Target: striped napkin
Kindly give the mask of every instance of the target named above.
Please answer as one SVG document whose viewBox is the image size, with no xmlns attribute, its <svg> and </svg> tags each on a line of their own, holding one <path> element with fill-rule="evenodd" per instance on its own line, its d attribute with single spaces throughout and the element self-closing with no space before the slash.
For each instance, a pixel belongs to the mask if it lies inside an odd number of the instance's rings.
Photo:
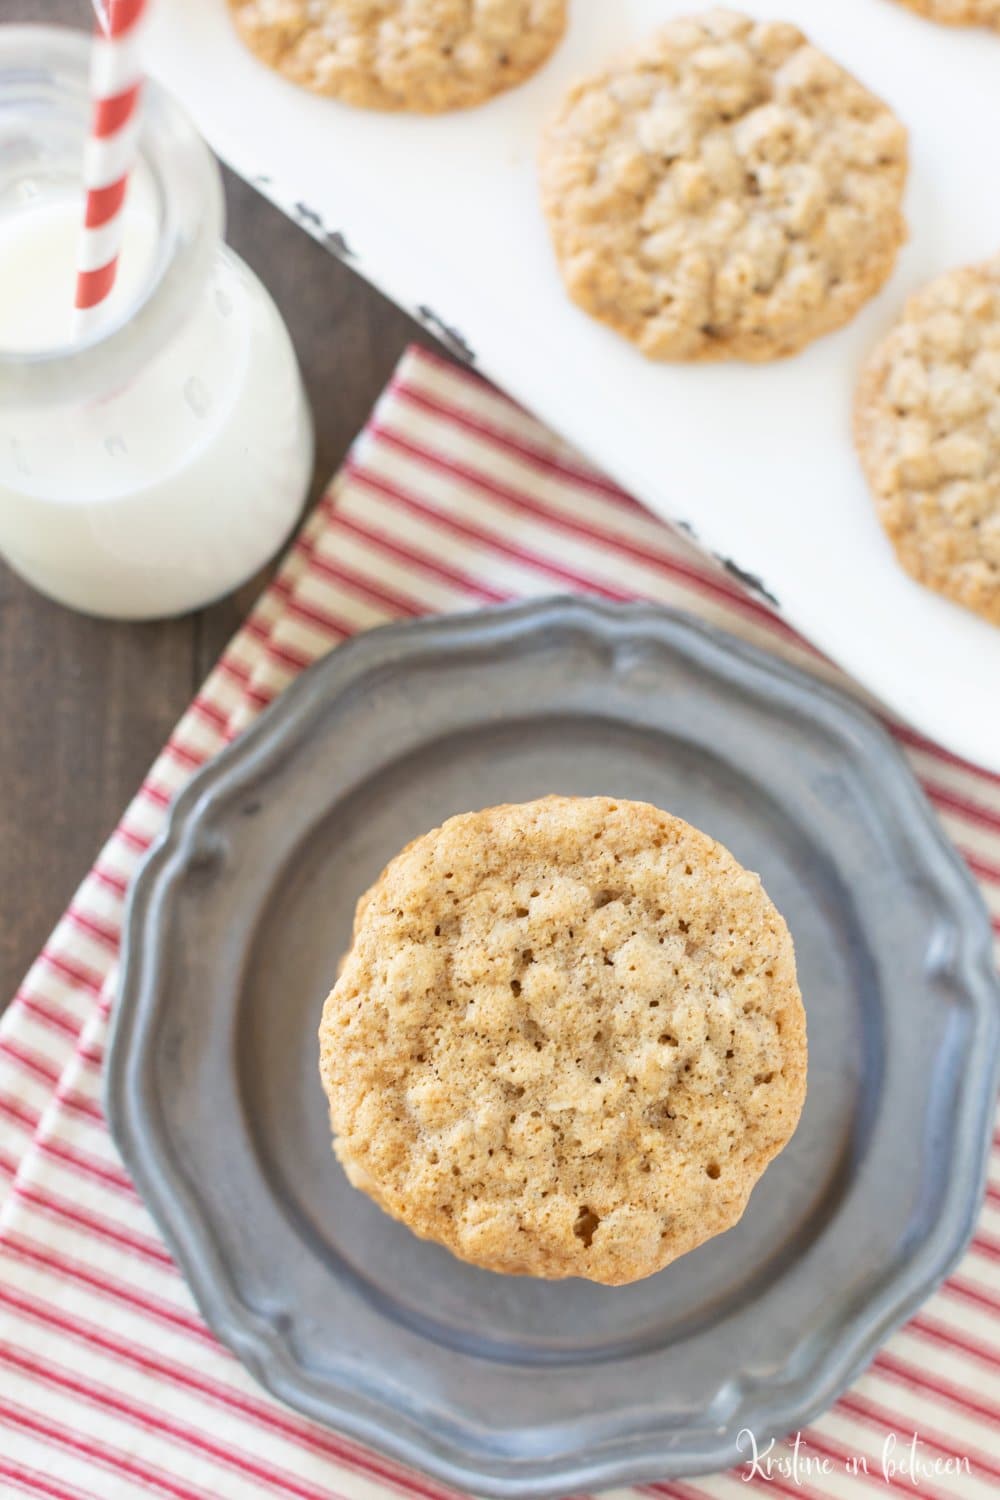
<svg viewBox="0 0 1000 1500">
<path fill-rule="evenodd" d="M 121 1500 L 150 1495 L 175 1500 L 254 1500 L 260 1496 L 361 1500 L 400 1494 L 438 1500 L 449 1492 L 291 1412 L 262 1392 L 208 1330 L 116 1153 L 101 1114 L 101 1071 L 115 991 L 123 899 L 138 862 L 160 830 L 170 801 L 192 772 L 251 721 L 297 673 L 348 635 L 387 620 L 572 588 L 612 599 L 645 598 L 690 610 L 831 681 L 841 676 L 770 611 L 479 378 L 411 350 L 288 559 L 185 715 L 26 980 L 0 1026 L 0 1495 L 36 1494 L 55 1500 Z M 990 1194 L 973 1247 L 954 1276 L 888 1344 L 850 1393 L 801 1435 L 797 1474 L 776 1474 L 775 1492 L 818 1498 L 886 1493 L 882 1463 L 910 1463 L 916 1435 L 917 1485 L 898 1466 L 892 1487 L 926 1496 L 986 1500 L 1000 1488 L 1000 1137 Z M 976 770 L 900 726 L 892 726 L 942 819 L 978 877 L 1000 932 L 1000 777 Z M 744 1494 L 744 1469 L 711 1478 L 646 1487 L 676 1500 Z"/>
</svg>

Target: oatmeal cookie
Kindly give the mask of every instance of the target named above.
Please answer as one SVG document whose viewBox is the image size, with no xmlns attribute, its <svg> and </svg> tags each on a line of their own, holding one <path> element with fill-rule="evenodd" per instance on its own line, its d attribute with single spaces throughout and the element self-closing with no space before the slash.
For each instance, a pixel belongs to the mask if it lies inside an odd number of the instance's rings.
<svg viewBox="0 0 1000 1500">
<path fill-rule="evenodd" d="M 948 271 L 918 291 L 906 303 L 901 318 L 869 358 L 858 385 L 855 407 L 855 442 L 884 527 L 904 568 L 916 579 L 1000 626 L 1000 257 L 981 265 Z"/>
<path fill-rule="evenodd" d="M 901 204 L 907 169 L 906 131 L 889 108 L 788 23 L 758 22 L 733 11 L 717 10 L 670 22 L 626 57 L 572 87 L 544 136 L 541 157 L 542 199 L 565 286 L 576 304 L 635 343 L 648 357 L 670 360 L 769 359 L 794 353 L 814 339 L 846 323 L 887 279 L 906 231 Z"/>
<path fill-rule="evenodd" d="M 353 944 L 325 1006 L 320 1032 L 321 1066 L 339 1158 L 352 1182 L 417 1233 L 493 1271 L 622 1284 L 648 1275 L 739 1220 L 754 1184 L 794 1131 L 806 1091 L 806 1037 L 791 937 L 758 880 L 713 839 L 652 805 L 609 799 L 554 797 L 457 816 L 410 844 L 388 867 L 360 904 Z"/>
<path fill-rule="evenodd" d="M 902 4 L 933 21 L 953 25 L 980 25 L 1000 28 L 1000 0 L 899 0 Z"/>
<path fill-rule="evenodd" d="M 525 80 L 547 60 L 565 30 L 566 0 L 228 0 L 235 26 L 242 39 L 259 58 L 297 84 L 362 108 L 434 113 L 476 105 Z"/>
</svg>

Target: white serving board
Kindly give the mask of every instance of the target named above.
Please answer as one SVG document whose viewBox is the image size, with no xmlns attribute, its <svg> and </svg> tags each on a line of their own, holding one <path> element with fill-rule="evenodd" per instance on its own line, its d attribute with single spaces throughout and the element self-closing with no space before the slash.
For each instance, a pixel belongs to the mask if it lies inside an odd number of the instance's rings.
<svg viewBox="0 0 1000 1500">
<path fill-rule="evenodd" d="M 1000 250 L 1000 37 L 982 30 L 937 27 L 892 0 L 754 0 L 753 13 L 790 19 L 888 101 L 910 128 L 912 164 L 905 204 L 912 235 L 886 288 L 845 330 L 819 341 L 799 356 L 767 366 L 677 366 L 652 364 L 571 305 L 563 293 L 538 205 L 535 158 L 539 128 L 570 80 L 670 16 L 699 8 L 689 0 L 573 0 L 569 33 L 550 63 L 528 84 L 477 110 L 429 119 L 357 111 L 297 90 L 257 63 L 232 34 L 224 0 L 159 0 L 148 45 L 155 73 L 187 106 L 219 156 L 301 222 L 306 207 L 313 232 L 342 233 L 360 271 L 406 308 L 430 308 L 473 349 L 477 366 L 666 519 L 689 522 L 702 545 L 762 579 L 791 623 L 916 728 L 973 761 L 1000 772 L 1000 631 L 912 583 L 897 566 L 876 518 L 850 442 L 850 407 L 858 365 L 915 287 L 941 269 Z"/>
</svg>

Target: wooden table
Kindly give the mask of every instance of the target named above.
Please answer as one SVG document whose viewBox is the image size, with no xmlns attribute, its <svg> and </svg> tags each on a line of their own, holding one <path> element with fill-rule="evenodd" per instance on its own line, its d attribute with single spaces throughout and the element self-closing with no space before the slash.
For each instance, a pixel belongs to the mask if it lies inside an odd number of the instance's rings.
<svg viewBox="0 0 1000 1500">
<path fill-rule="evenodd" d="M 151 624 L 105 622 L 71 613 L 37 595 L 0 563 L 0 1009 L 7 1002 L 169 733 L 263 584 L 263 574 L 234 595 L 192 616 Z M 227 173 L 228 241 L 266 283 L 284 315 L 301 363 L 316 422 L 317 452 L 314 493 L 335 470 L 408 342 L 434 343 L 418 326 L 240 181 Z M 86 26 L 90 16 L 88 0 L 0 0 L 0 22 L 48 22 Z"/>
</svg>

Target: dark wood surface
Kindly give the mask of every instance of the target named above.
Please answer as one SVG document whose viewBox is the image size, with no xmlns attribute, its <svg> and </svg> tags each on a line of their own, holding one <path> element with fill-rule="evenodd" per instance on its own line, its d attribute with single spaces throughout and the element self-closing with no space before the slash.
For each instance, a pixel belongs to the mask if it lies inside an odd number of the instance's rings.
<svg viewBox="0 0 1000 1500">
<path fill-rule="evenodd" d="M 152 624 L 116 623 L 88 619 L 52 604 L 26 587 L 0 560 L 0 1006 L 7 1002 L 169 733 L 265 581 L 263 574 L 236 594 L 193 616 Z M 408 342 L 434 343 L 426 333 L 243 183 L 227 173 L 228 241 L 266 283 L 284 316 L 300 358 L 318 433 L 315 492 L 335 470 Z M 88 26 L 89 0 L 0 0 L 0 22 L 50 22 Z"/>
</svg>

